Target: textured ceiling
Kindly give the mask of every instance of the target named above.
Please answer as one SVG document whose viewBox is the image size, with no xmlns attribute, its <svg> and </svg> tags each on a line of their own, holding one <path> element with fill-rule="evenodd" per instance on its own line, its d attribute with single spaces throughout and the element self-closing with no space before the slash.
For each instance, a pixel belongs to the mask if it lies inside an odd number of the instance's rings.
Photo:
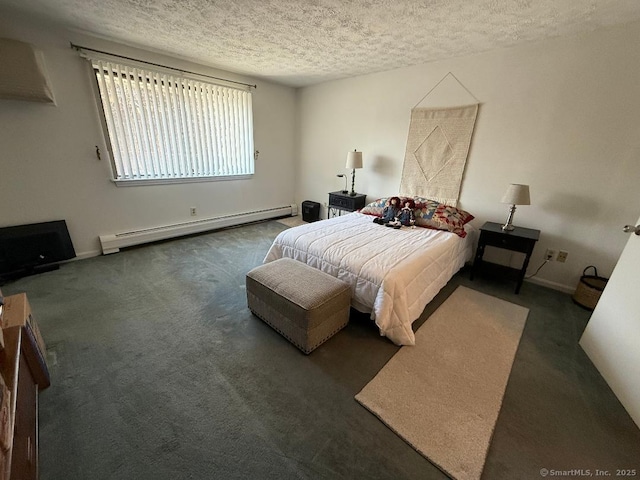
<svg viewBox="0 0 640 480">
<path fill-rule="evenodd" d="M 290 0 L 0 0 L 0 5 L 47 18 L 68 27 L 128 44 L 194 60 L 199 63 L 295 86 L 302 86 L 329 80 L 424 63 L 453 56 L 459 56 L 561 35 L 571 35 L 611 25 L 640 20 L 640 0 Z"/>
</svg>

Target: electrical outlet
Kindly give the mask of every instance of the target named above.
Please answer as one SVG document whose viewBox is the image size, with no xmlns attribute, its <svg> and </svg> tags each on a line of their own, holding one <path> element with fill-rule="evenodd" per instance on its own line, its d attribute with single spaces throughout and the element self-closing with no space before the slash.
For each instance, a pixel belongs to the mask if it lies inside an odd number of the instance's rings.
<svg viewBox="0 0 640 480">
<path fill-rule="evenodd" d="M 196 207 L 190 207 L 190 215 L 192 216 L 196 216 L 197 214 L 197 212 Z"/>
<path fill-rule="evenodd" d="M 554 261 L 554 259 L 556 256 L 556 251 L 552 249 L 547 249 L 545 255 L 545 260 Z"/>
<path fill-rule="evenodd" d="M 560 250 L 558 253 L 556 260 L 561 263 L 562 263 L 566 262 L 568 255 L 568 253 L 569 252 Z"/>
</svg>

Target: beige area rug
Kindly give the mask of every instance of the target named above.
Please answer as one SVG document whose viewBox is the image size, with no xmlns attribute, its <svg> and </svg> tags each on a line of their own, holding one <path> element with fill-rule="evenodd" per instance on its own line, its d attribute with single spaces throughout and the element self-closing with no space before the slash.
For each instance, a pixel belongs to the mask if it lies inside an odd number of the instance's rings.
<svg viewBox="0 0 640 480">
<path fill-rule="evenodd" d="M 304 221 L 301 216 L 291 216 L 293 217 L 288 217 L 282 218 L 277 220 L 277 222 L 285 225 L 289 227 L 293 227 L 306 224 L 308 223 Z"/>
<path fill-rule="evenodd" d="M 355 397 L 358 401 L 419 452 L 448 475 L 459 480 L 480 478 L 514 358 L 528 314 L 528 309 L 459 285 L 456 290 L 426 321 L 416 332 L 416 346 L 403 347 Z"/>
</svg>

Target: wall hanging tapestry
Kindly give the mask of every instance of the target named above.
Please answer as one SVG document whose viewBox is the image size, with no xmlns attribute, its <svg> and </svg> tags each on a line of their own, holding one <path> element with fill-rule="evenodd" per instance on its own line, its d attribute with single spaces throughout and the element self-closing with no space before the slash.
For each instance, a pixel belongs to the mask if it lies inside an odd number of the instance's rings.
<svg viewBox="0 0 640 480">
<path fill-rule="evenodd" d="M 412 108 L 411 119 L 400 187 L 400 194 L 408 196 L 420 196 L 430 198 L 449 205 L 457 206 L 462 178 L 468 154 L 478 109 L 478 104 L 458 107 L 433 109 L 427 108 Z M 432 89 L 418 104 L 431 93 Z"/>
</svg>

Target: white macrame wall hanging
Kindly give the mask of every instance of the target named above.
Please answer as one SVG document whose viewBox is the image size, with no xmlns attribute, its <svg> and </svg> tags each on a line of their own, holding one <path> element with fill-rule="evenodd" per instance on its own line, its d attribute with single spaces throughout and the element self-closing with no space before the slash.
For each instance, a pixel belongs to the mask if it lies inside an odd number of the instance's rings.
<svg viewBox="0 0 640 480">
<path fill-rule="evenodd" d="M 463 174 L 469 150 L 478 109 L 478 103 L 471 105 L 447 108 L 420 108 L 414 107 L 411 111 L 411 118 L 401 179 L 400 194 L 408 196 L 420 196 L 432 199 L 448 205 L 457 206 Z M 449 74 L 470 94 L 468 90 L 450 72 L 423 97 L 417 105 L 421 103 Z"/>
</svg>

